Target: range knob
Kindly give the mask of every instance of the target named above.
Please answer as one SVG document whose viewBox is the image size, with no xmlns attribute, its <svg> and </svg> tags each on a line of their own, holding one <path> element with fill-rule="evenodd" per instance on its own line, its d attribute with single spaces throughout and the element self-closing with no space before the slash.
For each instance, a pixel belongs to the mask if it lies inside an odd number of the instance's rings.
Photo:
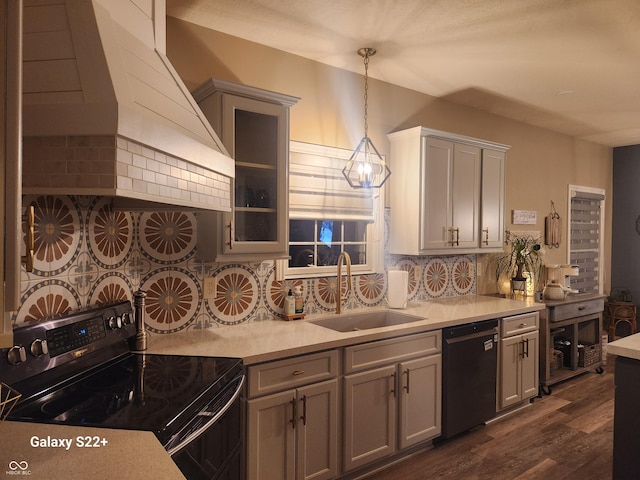
<svg viewBox="0 0 640 480">
<path fill-rule="evenodd" d="M 122 314 L 122 323 L 125 325 L 129 325 L 133 323 L 132 317 L 130 313 L 126 312 Z"/>
<path fill-rule="evenodd" d="M 30 348 L 31 354 L 35 357 L 39 357 L 39 356 L 48 354 L 48 345 L 46 340 L 36 339 L 31 343 Z"/>
<path fill-rule="evenodd" d="M 108 320 L 108 324 L 110 329 L 114 330 L 122 328 L 122 320 L 120 316 L 110 316 Z"/>
<path fill-rule="evenodd" d="M 26 361 L 26 350 L 24 346 L 14 346 L 9 349 L 7 354 L 7 358 L 8 362 L 12 365 L 17 365 L 25 361 Z"/>
</svg>

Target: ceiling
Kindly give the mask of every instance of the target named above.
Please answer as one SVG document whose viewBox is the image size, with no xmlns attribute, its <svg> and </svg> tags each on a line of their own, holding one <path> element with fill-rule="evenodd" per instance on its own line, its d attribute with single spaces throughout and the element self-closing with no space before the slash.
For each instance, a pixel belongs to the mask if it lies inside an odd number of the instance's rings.
<svg viewBox="0 0 640 480">
<path fill-rule="evenodd" d="M 369 75 L 373 78 L 608 146 L 640 145 L 640 0 L 241 0 L 167 0 L 167 15 L 333 66 L 364 74 L 363 60 L 355 53 L 359 47 L 375 47 L 378 53 L 369 61 Z"/>
</svg>

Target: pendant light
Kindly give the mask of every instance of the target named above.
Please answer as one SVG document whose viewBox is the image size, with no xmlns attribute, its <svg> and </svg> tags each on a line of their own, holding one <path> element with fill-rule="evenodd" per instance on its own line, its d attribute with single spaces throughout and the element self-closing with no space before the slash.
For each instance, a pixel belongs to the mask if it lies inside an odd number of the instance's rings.
<svg viewBox="0 0 640 480">
<path fill-rule="evenodd" d="M 343 174 L 352 188 L 380 188 L 392 173 L 368 136 L 368 66 L 370 57 L 377 53 L 374 48 L 367 47 L 359 49 L 357 53 L 364 58 L 365 74 L 364 103 L 364 136 L 353 153 L 343 170 Z"/>
</svg>

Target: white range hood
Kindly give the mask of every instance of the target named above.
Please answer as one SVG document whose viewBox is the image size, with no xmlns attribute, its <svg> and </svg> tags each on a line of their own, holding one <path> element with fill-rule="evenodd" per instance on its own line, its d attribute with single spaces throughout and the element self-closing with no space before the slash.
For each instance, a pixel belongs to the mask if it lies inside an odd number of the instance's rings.
<svg viewBox="0 0 640 480">
<path fill-rule="evenodd" d="M 165 0 L 24 0 L 23 33 L 23 193 L 50 194 L 105 195 L 126 200 L 125 204 L 135 205 L 137 201 L 200 209 L 229 211 L 231 207 L 230 185 L 234 174 L 234 163 L 166 56 Z"/>
</svg>

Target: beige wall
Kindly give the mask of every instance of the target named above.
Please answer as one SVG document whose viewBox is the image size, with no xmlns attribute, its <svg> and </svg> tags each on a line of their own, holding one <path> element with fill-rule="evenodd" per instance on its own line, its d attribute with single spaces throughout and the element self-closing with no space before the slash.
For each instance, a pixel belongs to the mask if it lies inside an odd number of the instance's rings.
<svg viewBox="0 0 640 480">
<path fill-rule="evenodd" d="M 563 242 L 560 248 L 549 251 L 546 263 L 566 263 L 567 185 L 572 184 L 606 189 L 607 195 L 605 218 L 611 220 L 612 149 L 433 97 L 371 79 L 369 94 L 369 135 L 381 153 L 388 156 L 389 146 L 386 134 L 392 131 L 419 125 L 511 145 L 507 159 L 506 228 L 514 230 L 537 230 L 544 233 L 544 218 L 549 212 L 552 199 L 563 221 Z M 300 101 L 291 111 L 291 140 L 354 149 L 363 134 L 363 79 L 361 74 L 356 74 L 183 22 L 170 17 L 167 24 L 168 56 L 191 91 L 209 77 L 220 78 L 300 97 Z M 537 226 L 511 225 L 512 209 L 537 211 Z M 605 292 L 610 288 L 610 268 L 611 224 L 608 220 L 605 226 Z M 354 68 L 363 70 L 362 59 L 354 53 Z M 375 56 L 369 66 L 370 75 L 375 76 Z M 479 279 L 479 292 L 486 291 L 483 279 Z M 383 48 L 379 48 L 379 55 L 384 55 Z M 390 164 L 393 171 L 393 159 L 389 158 Z"/>
</svg>

